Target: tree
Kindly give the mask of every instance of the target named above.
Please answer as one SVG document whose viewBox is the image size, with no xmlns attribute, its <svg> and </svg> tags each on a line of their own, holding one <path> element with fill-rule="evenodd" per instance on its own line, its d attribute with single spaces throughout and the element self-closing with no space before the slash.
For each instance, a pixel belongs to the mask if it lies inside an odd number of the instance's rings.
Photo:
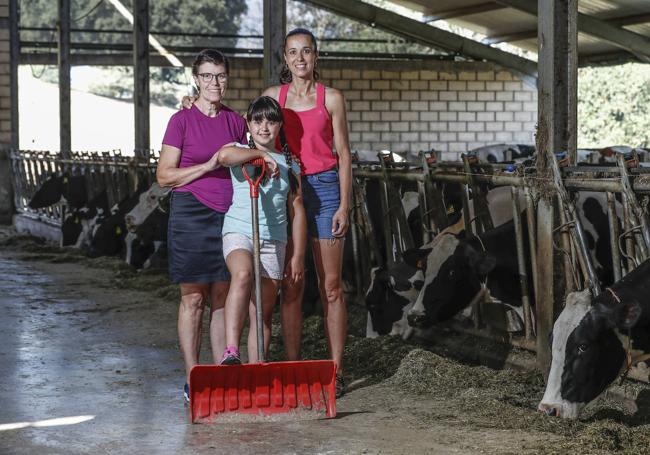
<svg viewBox="0 0 650 455">
<path fill-rule="evenodd" d="M 650 66 L 642 64 L 626 64 L 612 67 L 584 68 L 579 71 L 578 98 L 578 126 L 579 146 L 584 148 L 611 145 L 626 145 L 636 147 L 650 147 Z"/>
<path fill-rule="evenodd" d="M 233 46 L 237 38 L 221 38 L 217 39 L 197 38 L 180 35 L 166 35 L 156 36 L 154 32 L 202 33 L 237 34 L 241 17 L 247 10 L 246 0 L 214 0 L 210 1 L 194 0 L 150 0 L 150 30 L 164 46 L 199 46 L 210 47 Z M 73 42 L 101 43 L 120 43 L 131 44 L 132 38 L 131 34 L 108 33 L 101 30 L 121 30 L 130 31 L 132 27 L 128 20 L 121 15 L 112 4 L 105 0 L 97 0 L 93 3 L 86 0 L 72 0 L 71 7 L 72 28 L 96 30 L 99 32 L 74 32 L 71 37 Z M 178 88 L 189 85 L 190 79 L 187 69 L 166 67 L 162 68 L 151 67 L 151 102 L 175 107 L 179 101 Z M 111 67 L 104 77 L 91 87 L 92 93 L 121 99 L 133 99 L 133 72 L 131 67 Z M 20 22 L 22 27 L 53 27 L 58 21 L 57 3 L 51 0 L 21 0 L 20 8 L 21 14 Z M 56 42 L 56 35 L 52 32 L 33 31 L 23 36 L 23 40 L 42 40 Z M 43 79 L 57 83 L 57 70 L 48 70 L 43 72 Z M 132 0 L 121 0 L 128 9 L 132 10 Z"/>
</svg>

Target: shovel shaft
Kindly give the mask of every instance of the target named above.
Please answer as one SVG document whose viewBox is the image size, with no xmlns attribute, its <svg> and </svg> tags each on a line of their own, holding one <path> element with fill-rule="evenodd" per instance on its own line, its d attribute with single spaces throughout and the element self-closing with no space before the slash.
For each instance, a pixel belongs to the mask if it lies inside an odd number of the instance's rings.
<svg viewBox="0 0 650 455">
<path fill-rule="evenodd" d="M 253 227 L 254 270 L 255 284 L 256 324 L 257 322 L 257 342 L 258 362 L 265 362 L 264 347 L 264 324 L 262 302 L 262 292 L 260 266 L 260 250 L 259 227 L 259 220 L 257 198 L 251 198 L 252 221 Z"/>
</svg>

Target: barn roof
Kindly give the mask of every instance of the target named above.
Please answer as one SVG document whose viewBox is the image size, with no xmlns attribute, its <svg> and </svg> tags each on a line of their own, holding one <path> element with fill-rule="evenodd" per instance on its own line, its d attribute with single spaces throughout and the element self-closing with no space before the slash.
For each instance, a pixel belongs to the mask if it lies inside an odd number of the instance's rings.
<svg viewBox="0 0 650 455">
<path fill-rule="evenodd" d="M 632 61 L 650 62 L 650 2 L 646 0 L 578 0 L 578 52 L 580 65 L 610 64 Z M 423 14 L 423 20 L 435 26 L 436 22 L 443 20 L 484 36 L 483 43 L 493 46 L 498 43 L 507 43 L 525 50 L 537 53 L 537 0 L 392 0 L 393 3 L 406 7 Z"/>
</svg>

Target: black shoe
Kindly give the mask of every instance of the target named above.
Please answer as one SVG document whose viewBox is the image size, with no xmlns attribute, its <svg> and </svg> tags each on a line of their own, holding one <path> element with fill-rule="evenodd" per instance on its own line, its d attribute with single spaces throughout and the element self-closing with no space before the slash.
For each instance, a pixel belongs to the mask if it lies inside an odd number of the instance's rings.
<svg viewBox="0 0 650 455">
<path fill-rule="evenodd" d="M 335 385 L 335 396 L 337 399 L 342 397 L 345 393 L 345 387 L 344 380 L 342 375 L 337 374 L 336 376 Z"/>
<path fill-rule="evenodd" d="M 190 402 L 189 387 L 189 386 L 186 382 L 184 386 L 184 391 L 183 393 L 185 402 L 188 403 Z"/>
</svg>

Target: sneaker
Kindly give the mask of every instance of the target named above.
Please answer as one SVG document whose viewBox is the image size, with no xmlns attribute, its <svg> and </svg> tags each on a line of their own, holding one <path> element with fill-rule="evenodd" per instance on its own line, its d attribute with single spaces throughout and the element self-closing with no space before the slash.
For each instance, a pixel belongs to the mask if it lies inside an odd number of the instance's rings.
<svg viewBox="0 0 650 455">
<path fill-rule="evenodd" d="M 337 374 L 336 376 L 335 387 L 335 396 L 337 399 L 342 397 L 345 393 L 345 387 L 344 380 L 342 375 Z"/>
<path fill-rule="evenodd" d="M 240 365 L 241 363 L 240 353 L 238 349 L 233 347 L 228 347 L 224 352 L 222 359 L 220 363 L 222 365 Z"/>
<path fill-rule="evenodd" d="M 184 386 L 184 390 L 183 394 L 185 402 L 188 403 L 190 402 L 189 386 L 186 382 Z"/>
</svg>

